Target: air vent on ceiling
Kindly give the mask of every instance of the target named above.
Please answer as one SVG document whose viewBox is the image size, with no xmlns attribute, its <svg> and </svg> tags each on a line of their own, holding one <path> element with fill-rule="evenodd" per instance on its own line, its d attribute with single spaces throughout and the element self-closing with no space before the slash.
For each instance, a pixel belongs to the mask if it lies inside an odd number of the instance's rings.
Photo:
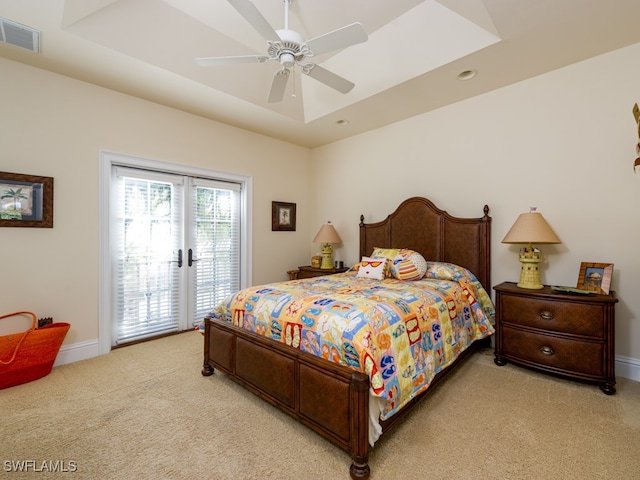
<svg viewBox="0 0 640 480">
<path fill-rule="evenodd" d="M 0 17 L 0 41 L 14 46 L 29 50 L 35 53 L 39 53 L 40 49 L 39 40 L 40 42 L 40 32 L 36 30 Z"/>
</svg>

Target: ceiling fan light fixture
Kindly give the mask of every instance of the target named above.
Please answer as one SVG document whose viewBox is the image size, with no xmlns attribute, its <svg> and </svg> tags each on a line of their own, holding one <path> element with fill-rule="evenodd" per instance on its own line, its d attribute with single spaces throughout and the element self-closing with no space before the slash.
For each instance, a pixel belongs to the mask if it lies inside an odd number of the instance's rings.
<svg viewBox="0 0 640 480">
<path fill-rule="evenodd" d="M 280 55 L 279 59 L 282 66 L 286 68 L 293 68 L 295 65 L 295 58 L 293 54 L 291 53 L 285 52 Z"/>
</svg>

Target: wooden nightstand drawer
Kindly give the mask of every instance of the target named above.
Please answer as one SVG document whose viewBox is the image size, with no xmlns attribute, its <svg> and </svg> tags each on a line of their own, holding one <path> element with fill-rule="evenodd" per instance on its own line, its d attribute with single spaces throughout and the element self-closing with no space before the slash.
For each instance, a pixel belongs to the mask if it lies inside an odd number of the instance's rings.
<svg viewBox="0 0 640 480">
<path fill-rule="evenodd" d="M 502 299 L 501 310 L 501 321 L 511 323 L 560 332 L 569 332 L 576 335 L 582 335 L 600 338 L 604 338 L 604 324 L 602 320 L 605 308 L 601 305 L 574 303 L 564 303 L 547 299 L 516 296 L 507 296 Z"/>
<path fill-rule="evenodd" d="M 538 333 L 534 331 L 527 331 L 503 325 L 503 336 L 509 340 L 503 344 L 502 353 L 524 364 L 530 364 L 534 366 L 544 365 L 548 367 L 559 369 L 560 373 L 579 373 L 599 378 L 603 376 L 604 343 L 581 341 L 564 337 Z"/>
</svg>

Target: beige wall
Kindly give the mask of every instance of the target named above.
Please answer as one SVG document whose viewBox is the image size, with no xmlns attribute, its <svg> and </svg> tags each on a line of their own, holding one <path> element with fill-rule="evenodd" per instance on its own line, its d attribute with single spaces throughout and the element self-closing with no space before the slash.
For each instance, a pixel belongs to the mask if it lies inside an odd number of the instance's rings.
<svg viewBox="0 0 640 480">
<path fill-rule="evenodd" d="M 640 101 L 640 43 L 633 46 L 556 71 L 426 114 L 314 150 L 314 177 L 328 185 L 341 177 L 344 187 L 338 196 L 326 189 L 317 189 L 315 203 L 318 209 L 316 224 L 325 218 L 332 218 L 345 244 L 335 254 L 351 262 L 357 261 L 358 217 L 363 213 L 368 221 L 378 221 L 391 212 L 400 201 L 411 196 L 426 196 L 455 216 L 481 216 L 483 204 L 489 204 L 493 219 L 492 260 L 492 284 L 518 280 L 520 265 L 517 259 L 518 246 L 502 245 L 500 241 L 520 213 L 528 211 L 529 206 L 537 206 L 564 243 L 542 248 L 549 260 L 541 269 L 544 283 L 575 286 L 582 261 L 614 263 L 613 287 L 620 298 L 616 311 L 616 348 L 619 374 L 628 360 L 637 369 L 640 357 L 640 257 L 638 253 L 640 234 L 640 174 L 634 174 L 632 167 L 636 155 L 637 129 L 632 113 L 633 104 Z"/>
<path fill-rule="evenodd" d="M 55 177 L 55 229 L 0 229 L 0 301 L 3 313 L 24 308 L 74 324 L 65 345 L 94 340 L 98 334 L 98 157 L 102 150 L 253 176 L 254 206 L 253 284 L 286 279 L 285 270 L 307 262 L 318 247 L 310 242 L 321 224 L 331 219 L 345 243 L 336 252 L 336 259 L 351 263 L 358 260 L 358 217 L 363 213 L 368 221 L 379 221 L 407 197 L 416 195 L 428 197 L 455 216 L 481 216 L 483 204 L 489 204 L 493 218 L 493 283 L 518 280 L 517 247 L 499 243 L 519 213 L 537 205 L 564 243 L 543 248 L 549 260 L 542 268 L 543 282 L 575 286 L 581 261 L 609 262 L 616 264 L 612 286 L 618 293 L 616 335 L 617 373 L 629 376 L 640 369 L 640 296 L 635 291 L 640 282 L 640 259 L 636 252 L 640 230 L 637 209 L 640 204 L 640 175 L 632 172 L 637 134 L 631 108 L 640 98 L 640 44 L 590 60 L 423 115 L 311 151 L 2 59 L 3 87 L 0 91 L 3 113 L 0 117 L 0 170 Z M 297 202 L 299 227 L 296 232 L 271 232 L 271 200 Z"/>
<path fill-rule="evenodd" d="M 308 261 L 309 240 L 315 232 L 311 234 L 312 192 L 309 150 L 181 112 L 0 58 L 0 70 L 2 74 L 0 129 L 0 171 L 49 176 L 54 177 L 54 229 L 0 228 L 0 312 L 27 310 L 73 324 L 64 345 L 93 341 L 98 338 L 98 283 L 99 249 L 98 211 L 99 159 L 101 150 L 251 176 L 253 180 L 253 284 L 287 279 L 286 270 Z M 271 232 L 271 203 L 272 199 L 297 203 L 298 221 L 296 232 Z"/>
</svg>

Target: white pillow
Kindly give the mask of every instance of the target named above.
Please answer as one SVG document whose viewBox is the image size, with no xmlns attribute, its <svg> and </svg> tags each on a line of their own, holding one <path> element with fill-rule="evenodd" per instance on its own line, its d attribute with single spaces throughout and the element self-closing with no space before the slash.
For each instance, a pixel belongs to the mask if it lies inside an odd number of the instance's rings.
<svg viewBox="0 0 640 480">
<path fill-rule="evenodd" d="M 364 278 L 370 278 L 380 280 L 384 278 L 385 269 L 387 261 L 387 258 L 378 258 L 362 257 L 358 270 L 357 277 Z"/>
</svg>

